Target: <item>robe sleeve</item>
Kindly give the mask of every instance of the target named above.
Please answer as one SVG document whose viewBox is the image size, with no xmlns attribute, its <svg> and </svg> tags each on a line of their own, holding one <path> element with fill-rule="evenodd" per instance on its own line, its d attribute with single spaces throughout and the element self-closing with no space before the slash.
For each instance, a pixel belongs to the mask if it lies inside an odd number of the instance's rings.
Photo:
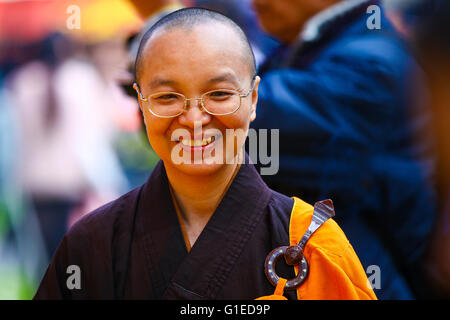
<svg viewBox="0 0 450 320">
<path fill-rule="evenodd" d="M 311 237 L 308 241 L 304 249 L 304 255 L 309 265 L 309 272 L 307 277 L 303 284 L 297 289 L 297 295 L 299 299 L 308 300 L 344 300 L 353 299 L 376 300 L 377 298 L 371 287 L 360 261 L 345 235 L 334 220 L 330 219 L 323 224 Z M 312 218 L 313 207 L 297 198 L 294 198 L 295 202 L 291 216 L 290 229 L 290 239 L 291 245 L 296 245 L 306 231 Z M 298 267 L 296 267 L 296 273 L 298 273 Z"/>
<path fill-rule="evenodd" d="M 84 217 L 74 225 L 64 237 L 53 256 L 34 298 L 36 300 L 83 299 L 114 299 L 114 282 L 112 266 L 111 249 L 111 242 L 112 226 L 114 221 L 105 214 L 104 209 L 100 209 Z"/>
<path fill-rule="evenodd" d="M 67 249 L 66 247 L 65 237 L 60 244 L 48 267 L 36 293 L 33 300 L 57 300 L 64 299 L 64 288 L 62 287 L 64 284 L 64 278 L 61 272 L 60 268 L 61 262 L 60 264 L 61 257 Z"/>
<path fill-rule="evenodd" d="M 74 226 L 64 237 L 53 256 L 49 265 L 41 282 L 34 298 L 36 300 L 48 300 L 71 299 L 78 297 L 83 298 L 83 287 L 86 287 L 86 271 L 88 268 L 84 260 L 89 258 L 89 249 L 84 245 L 89 239 L 80 240 L 87 236 L 78 226 Z"/>
</svg>

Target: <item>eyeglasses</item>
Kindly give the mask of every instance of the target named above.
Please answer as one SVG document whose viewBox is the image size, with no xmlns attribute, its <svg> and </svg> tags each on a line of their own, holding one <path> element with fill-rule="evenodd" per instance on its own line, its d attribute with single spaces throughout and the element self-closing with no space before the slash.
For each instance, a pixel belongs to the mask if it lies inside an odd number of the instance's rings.
<svg viewBox="0 0 450 320">
<path fill-rule="evenodd" d="M 242 98 L 246 97 L 254 90 L 255 84 L 254 77 L 252 81 L 252 86 L 246 94 L 242 94 L 238 91 L 225 89 L 213 90 L 202 94 L 200 98 L 187 98 L 182 94 L 174 92 L 160 92 L 152 94 L 145 98 L 140 91 L 138 85 L 135 83 L 133 87 L 137 91 L 139 99 L 144 103 L 147 103 L 150 112 L 154 115 L 161 118 L 169 118 L 178 116 L 187 111 L 188 105 L 188 101 L 193 100 L 200 100 L 200 105 L 204 111 L 212 115 L 228 115 L 237 111 L 241 107 Z"/>
</svg>

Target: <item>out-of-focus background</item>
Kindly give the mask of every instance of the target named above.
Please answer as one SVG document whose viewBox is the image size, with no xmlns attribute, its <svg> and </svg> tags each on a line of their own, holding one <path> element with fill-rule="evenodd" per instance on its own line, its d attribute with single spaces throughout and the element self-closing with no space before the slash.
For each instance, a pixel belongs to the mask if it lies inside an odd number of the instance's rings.
<svg viewBox="0 0 450 320">
<path fill-rule="evenodd" d="M 158 160 L 147 140 L 136 98 L 129 86 L 133 79 L 132 67 L 139 31 L 165 10 L 172 10 L 178 6 L 202 6 L 218 10 L 232 18 L 247 31 L 258 65 L 281 44 L 260 29 L 250 0 L 129 1 L 125 0 L 58 0 L 26 1 L 0 0 L 0 299 L 31 299 L 59 242 L 70 226 L 85 214 L 144 183 Z M 446 203 L 449 178 L 450 144 L 449 129 L 450 99 L 442 83 L 449 79 L 449 65 L 439 64 L 440 38 L 432 39 L 415 31 L 426 20 L 419 11 L 410 9 L 421 0 L 385 0 L 385 6 L 389 19 L 407 42 L 416 47 L 417 58 L 427 72 L 432 97 L 429 108 L 435 112 L 438 159 L 440 166 L 437 181 L 429 181 L 439 186 L 440 203 Z M 434 249 L 434 256 L 448 255 L 448 232 L 439 230 L 442 251 Z M 440 279 L 431 279 L 444 293 L 448 288 L 450 275 L 440 271 Z M 448 225 L 446 214 L 442 214 L 440 225 Z M 423 34 L 436 32 L 423 27 Z M 440 205 L 440 212 L 447 212 L 444 205 Z"/>
</svg>

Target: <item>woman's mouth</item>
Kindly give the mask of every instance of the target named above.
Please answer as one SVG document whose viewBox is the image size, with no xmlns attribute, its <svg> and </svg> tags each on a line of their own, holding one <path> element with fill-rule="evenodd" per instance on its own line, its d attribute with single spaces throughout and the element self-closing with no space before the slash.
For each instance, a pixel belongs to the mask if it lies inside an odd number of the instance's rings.
<svg viewBox="0 0 450 320">
<path fill-rule="evenodd" d="M 203 138 L 202 140 L 198 139 L 191 139 L 181 138 L 179 141 L 181 145 L 182 148 L 188 151 L 202 150 L 203 151 L 211 149 L 209 148 L 213 146 L 214 146 L 214 142 L 216 141 L 216 136 L 211 136 L 207 138 Z"/>
<path fill-rule="evenodd" d="M 215 141 L 215 136 L 211 136 L 211 137 L 201 140 L 183 139 L 180 141 L 182 145 L 189 147 L 204 147 Z"/>
</svg>

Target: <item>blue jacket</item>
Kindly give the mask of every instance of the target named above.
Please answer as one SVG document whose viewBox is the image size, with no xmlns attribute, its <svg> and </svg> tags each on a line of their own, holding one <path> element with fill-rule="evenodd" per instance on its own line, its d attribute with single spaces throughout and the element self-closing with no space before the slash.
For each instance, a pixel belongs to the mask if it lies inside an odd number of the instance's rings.
<svg viewBox="0 0 450 320">
<path fill-rule="evenodd" d="M 263 177 L 270 187 L 285 194 L 298 196 L 311 203 L 327 198 L 334 200 L 337 221 L 343 229 L 367 272 L 379 299 L 408 299 L 419 297 L 428 289 L 423 276 L 423 261 L 435 214 L 435 201 L 430 179 L 433 172 L 431 149 L 426 136 L 427 117 L 425 107 L 414 95 L 421 88 L 419 67 L 387 20 L 381 15 L 381 29 L 369 30 L 365 22 L 369 16 L 366 12 L 368 3 L 324 24 L 318 37 L 311 41 L 303 41 L 300 46 L 280 47 L 258 71 L 261 78 L 257 113 L 253 128 L 280 129 L 280 168 L 276 175 Z M 380 274 L 372 275 L 372 271 L 379 267 Z"/>
</svg>

